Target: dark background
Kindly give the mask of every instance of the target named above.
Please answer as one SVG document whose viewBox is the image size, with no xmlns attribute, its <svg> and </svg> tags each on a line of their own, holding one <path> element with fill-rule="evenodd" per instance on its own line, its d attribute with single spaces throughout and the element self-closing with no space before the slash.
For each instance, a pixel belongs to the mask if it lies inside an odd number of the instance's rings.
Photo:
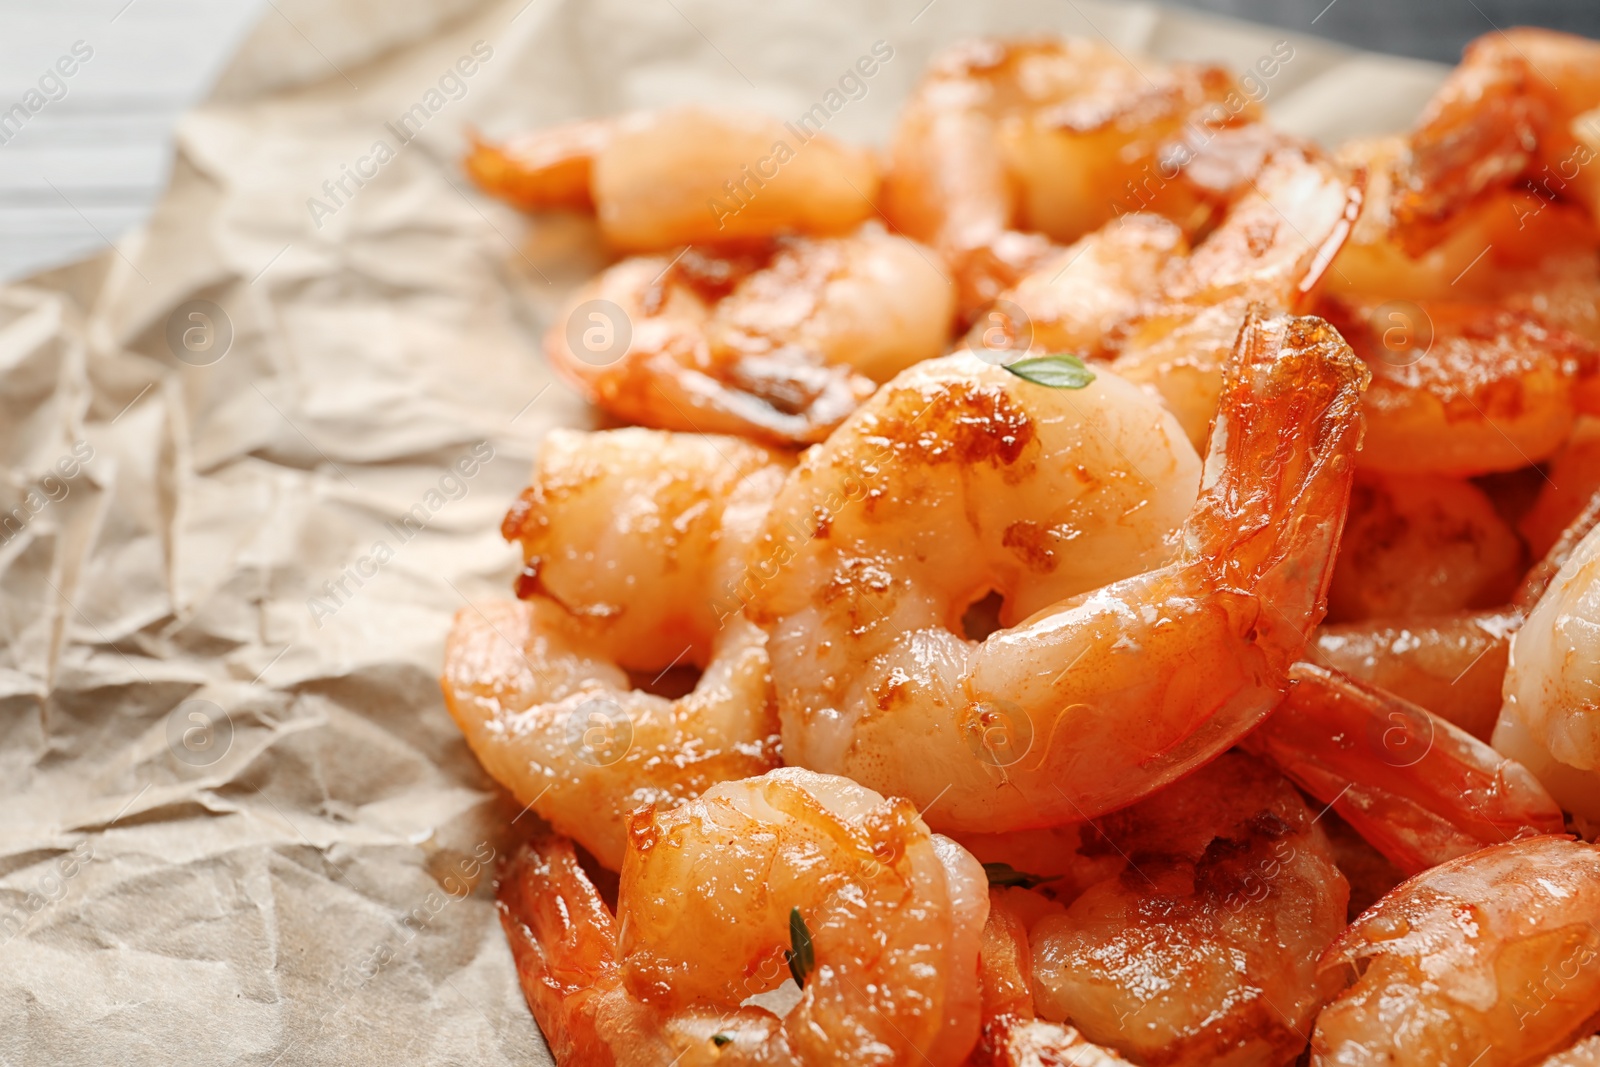
<svg viewBox="0 0 1600 1067">
<path fill-rule="evenodd" d="M 1540 25 L 1600 39 L 1600 0 L 1335 0 L 1329 8 L 1327 0 L 1163 0 L 1169 4 L 1307 32 L 1366 49 L 1450 63 L 1458 61 L 1463 45 L 1479 35 L 1515 25 Z"/>
</svg>

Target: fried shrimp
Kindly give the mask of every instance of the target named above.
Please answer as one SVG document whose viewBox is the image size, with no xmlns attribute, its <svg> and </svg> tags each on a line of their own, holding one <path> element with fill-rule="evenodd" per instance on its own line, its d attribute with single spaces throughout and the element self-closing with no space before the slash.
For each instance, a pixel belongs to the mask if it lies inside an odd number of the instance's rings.
<svg viewBox="0 0 1600 1067">
<path fill-rule="evenodd" d="M 1317 974 L 1316 960 L 1344 926 L 1348 886 L 1313 815 L 1287 780 L 1248 756 L 1233 752 L 1139 803 L 1100 820 L 1101 848 L 1125 858 L 1122 871 L 1085 891 L 1061 916 L 1042 918 L 1031 931 L 1035 1007 L 1046 1020 L 1070 1020 L 1089 1040 L 1110 1046 L 1137 1063 L 1275 1065 L 1291 1063 L 1306 1044 L 1305 1031 L 1325 997 L 1338 989 L 1337 981 Z"/>
<path fill-rule="evenodd" d="M 1488 611 L 1383 618 L 1324 627 L 1308 656 L 1313 662 L 1374 685 L 1425 708 L 1480 739 L 1488 740 L 1499 716 L 1511 638 L 1548 589 L 1551 582 L 1600 519 L 1600 497 L 1594 497 L 1569 525 L 1541 561 L 1527 573 L 1509 605 Z"/>
<path fill-rule="evenodd" d="M 1600 286 L 1600 236 L 1593 213 L 1563 198 L 1575 193 L 1567 181 L 1511 169 L 1466 197 L 1451 175 L 1430 167 L 1399 138 L 1347 144 L 1338 158 L 1369 173 L 1365 207 L 1326 281 L 1331 298 L 1320 307 L 1374 371 L 1368 402 L 1369 442 L 1362 464 L 1398 472 L 1464 474 L 1511 470 L 1545 459 L 1566 441 L 1576 413 L 1596 408 Z M 1451 147 L 1440 126 L 1435 147 L 1460 149 L 1473 135 Z M 1516 151 L 1526 163 L 1530 141 Z M 1425 200 L 1436 206 L 1418 213 Z"/>
<path fill-rule="evenodd" d="M 1495 845 L 1432 868 L 1397 887 L 1348 927 L 1322 957 L 1318 967 L 1326 974 L 1354 977 L 1354 983 L 1322 1010 L 1312 1038 L 1312 1067 L 1356 1065 L 1518 1067 L 1535 1064 L 1595 1030 L 1600 990 L 1600 847 L 1554 835 Z"/>
<path fill-rule="evenodd" d="M 1115 330 L 1138 317 L 1158 279 L 1190 250 L 1179 226 L 1154 214 L 1127 214 L 1089 234 L 1044 261 L 977 319 L 969 334 L 969 347 L 996 353 L 1004 351 L 1071 352 L 1102 360 L 1115 356 Z"/>
<path fill-rule="evenodd" d="M 1566 809 L 1593 823 L 1600 823 L 1600 673 L 1595 666 L 1600 660 L 1600 530 L 1592 530 L 1581 541 L 1512 638 L 1504 691 L 1505 701 L 1492 737 L 1495 748 L 1527 765 Z"/>
<path fill-rule="evenodd" d="M 1253 120 L 1259 112 L 1231 74 L 1217 67 L 1130 61 L 1114 48 L 1083 40 L 1038 37 L 1012 41 L 982 38 L 955 46 L 934 58 L 899 119 L 884 185 L 884 212 L 896 228 L 941 250 L 955 264 L 965 311 L 977 311 L 1052 252 L 1051 240 L 1070 243 L 1124 211 L 1151 210 L 1197 227 L 1217 209 L 1201 186 L 1183 179 L 1183 165 L 1224 128 Z"/>
<path fill-rule="evenodd" d="M 1338 622 L 1379 617 L 1412 617 L 1507 604 L 1521 577 L 1525 555 L 1520 541 L 1483 491 L 1469 482 L 1439 477 L 1382 475 L 1358 471 L 1330 589 L 1328 619 Z"/>
<path fill-rule="evenodd" d="M 1581 202 L 1600 217 L 1600 182 L 1586 167 L 1600 150 L 1600 44 L 1584 38 L 1542 29 L 1519 27 L 1487 34 L 1469 44 L 1461 61 L 1429 103 L 1410 134 L 1396 173 L 1396 220 L 1409 252 L 1416 254 L 1430 247 L 1459 210 L 1487 192 L 1526 179 L 1551 199 L 1558 195 Z"/>
<path fill-rule="evenodd" d="M 746 781 L 722 783 L 669 811 L 646 807 L 632 815 L 615 921 L 563 841 L 536 842 L 502 885 L 502 909 L 528 1000 L 563 1064 L 781 1065 L 834 1063 L 958 1065 L 976 1040 L 979 1008 L 976 957 L 988 905 L 982 868 L 950 840 L 931 834 L 907 802 L 884 798 L 849 781 L 787 767 Z M 786 950 L 798 957 L 789 965 L 803 985 L 797 1004 L 782 1018 L 742 1001 L 781 984 Z"/>
<path fill-rule="evenodd" d="M 442 686 L 452 715 L 484 768 L 515 796 L 614 870 L 623 861 L 624 814 L 643 803 L 693 796 L 718 781 L 761 773 L 779 763 L 765 636 L 737 614 L 723 624 L 705 590 L 742 572 L 747 547 L 789 465 L 783 457 L 741 441 L 628 429 L 589 434 L 557 430 L 546 436 L 532 484 L 506 518 L 502 532 L 523 545 L 527 563 L 518 590 L 526 599 L 458 611 L 446 648 Z M 649 679 L 680 663 L 704 669 L 692 691 L 674 700 L 632 687 L 629 670 Z"/>
<path fill-rule="evenodd" d="M 1051 390 L 965 355 L 925 363 L 890 383 L 797 468 L 775 503 L 759 552 L 766 581 L 748 610 L 770 636 L 786 760 L 850 777 L 923 806 L 932 824 L 960 832 L 1000 832 L 1081 820 L 1137 800 L 1223 751 L 1260 720 L 1283 695 L 1285 673 L 1319 619 L 1359 438 L 1359 396 L 1366 372 L 1334 332 L 1318 319 L 1248 317 L 1230 364 L 1203 485 L 1172 562 L 1169 534 L 1193 490 L 1193 461 L 1176 428 L 1126 383 L 1105 372 L 1082 390 Z M 1000 630 L 977 642 L 962 636 L 961 613 L 991 590 L 1001 595 Z"/>
<path fill-rule="evenodd" d="M 784 233 L 837 234 L 851 231 L 872 215 L 879 179 L 873 155 L 818 132 L 803 140 L 777 119 L 692 107 L 680 107 L 601 120 L 584 120 L 524 134 L 499 145 L 478 140 L 465 161 L 466 169 L 482 189 L 526 210 L 594 211 L 608 244 L 627 251 L 658 251 L 682 245 L 762 238 Z"/>
<path fill-rule="evenodd" d="M 1199 448 L 1217 408 L 1224 367 L 1248 307 L 1258 303 L 1273 312 L 1300 312 L 1310 305 L 1312 291 L 1347 236 L 1360 205 L 1360 183 L 1335 166 L 1296 149 L 1274 154 L 1251 190 L 1233 206 L 1219 227 L 1189 255 L 1171 263 L 1139 315 L 1120 328 L 1114 368 L 1130 380 L 1157 390 Z"/>
<path fill-rule="evenodd" d="M 1576 413 L 1580 374 L 1593 373 L 1597 355 L 1592 344 L 1567 331 L 1549 326 L 1532 314 L 1489 305 L 1436 302 L 1376 314 L 1391 304 L 1328 305 L 1329 317 L 1373 372 L 1373 384 L 1365 399 L 1368 441 L 1361 458 L 1362 466 L 1398 473 L 1462 476 L 1519 469 L 1554 454 L 1569 437 Z"/>
<path fill-rule="evenodd" d="M 1075 1067 L 1131 1067 L 1128 1062 L 1107 1048 L 1091 1043 L 1075 1028 L 1036 1018 L 1033 1001 L 1033 969 L 1028 930 L 1050 906 L 1023 889 L 991 888 L 989 913 L 983 929 L 979 955 L 979 978 L 983 1021 L 981 1037 L 967 1062 L 967 1067 L 1053 1067 L 1060 1064 Z"/>
<path fill-rule="evenodd" d="M 1434 243 L 1424 252 L 1406 246 L 1397 217 L 1399 193 L 1394 177 L 1407 152 L 1403 139 L 1390 137 L 1348 142 L 1334 156 L 1346 167 L 1363 170 L 1367 176 L 1363 210 L 1326 280 L 1328 291 L 1343 296 L 1363 296 L 1386 300 L 1434 301 L 1522 305 L 1549 321 L 1597 341 L 1593 295 L 1600 284 L 1600 271 L 1593 259 L 1597 240 L 1596 220 L 1581 206 L 1554 198 L 1554 193 L 1518 187 L 1495 188 L 1455 211 L 1430 239 Z"/>
<path fill-rule="evenodd" d="M 1380 688 L 1424 708 L 1479 739 L 1488 740 L 1502 705 L 1501 691 L 1509 650 L 1510 637 L 1521 621 L 1521 615 L 1510 609 L 1380 618 L 1322 626 L 1307 653 L 1307 660 Z"/>
<path fill-rule="evenodd" d="M 1126 214 L 1043 262 L 1006 293 L 975 324 L 968 345 L 990 349 L 1064 349 L 1113 362 L 1119 373 L 1158 392 L 1198 448 L 1203 445 L 1220 389 L 1221 368 L 1233 346 L 1246 309 L 1256 302 L 1278 312 L 1302 310 L 1346 235 L 1360 205 L 1360 182 L 1302 148 L 1282 146 L 1272 154 L 1248 193 L 1239 198 L 1218 227 L 1191 252 L 1178 226 L 1151 214 Z"/>
<path fill-rule="evenodd" d="M 950 337 L 954 299 L 951 284 L 930 250 L 870 227 L 844 238 L 785 238 L 741 252 L 718 255 L 692 250 L 677 257 L 641 256 L 619 262 L 578 292 L 544 339 L 550 363 L 599 407 L 619 419 L 665 429 L 740 434 L 782 443 L 818 442 L 883 381 L 911 364 L 943 353 Z"/>
<path fill-rule="evenodd" d="M 1270 761 L 1316 799 L 1330 806 L 1407 875 L 1479 849 L 1517 837 L 1563 832 L 1563 812 L 1529 770 L 1426 710 L 1384 692 L 1303 662 L 1292 669 L 1290 695 L 1243 744 L 1244 748 Z"/>
</svg>

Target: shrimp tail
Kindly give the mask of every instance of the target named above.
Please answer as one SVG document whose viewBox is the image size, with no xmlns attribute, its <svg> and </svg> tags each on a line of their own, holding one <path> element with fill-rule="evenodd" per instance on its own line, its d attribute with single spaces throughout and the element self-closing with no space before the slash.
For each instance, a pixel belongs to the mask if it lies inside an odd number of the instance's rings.
<svg viewBox="0 0 1600 1067">
<path fill-rule="evenodd" d="M 612 1065 L 616 1062 L 602 1033 L 611 1033 L 615 1020 L 601 1020 L 609 1006 L 602 990 L 616 983 L 617 969 L 615 919 L 579 863 L 570 840 L 545 832 L 526 843 L 509 859 L 498 886 L 498 907 L 524 994 L 558 1064 Z"/>
<path fill-rule="evenodd" d="M 535 131 L 498 143 L 486 141 L 473 131 L 471 137 L 472 147 L 463 161 L 464 168 L 480 189 L 525 211 L 562 210 L 586 212 L 595 210 L 591 189 L 592 159 L 610 138 L 610 123 L 582 120 L 542 130 Z"/>
<path fill-rule="evenodd" d="M 1526 768 L 1441 718 L 1406 700 L 1306 662 L 1292 667 L 1290 695 L 1241 746 L 1273 762 L 1305 791 L 1335 809 L 1368 841 L 1406 873 L 1411 875 L 1477 849 L 1518 837 L 1562 832 L 1565 823 L 1559 806 Z"/>
<path fill-rule="evenodd" d="M 668 1063 L 686 1067 L 726 1067 L 783 1062 L 781 1022 L 766 1009 L 699 1004 L 672 1013 L 628 993 L 616 918 L 585 871 L 570 840 L 546 831 L 536 834 L 507 861 L 498 886 L 498 907 L 524 994 L 556 1063 L 566 1067 L 653 1067 Z"/>
<path fill-rule="evenodd" d="M 744 434 L 780 445 L 813 444 L 823 440 L 876 389 L 872 380 L 844 366 L 799 361 L 785 368 L 766 357 L 742 357 L 720 376 L 695 367 L 683 367 L 668 355 L 624 362 L 599 390 L 615 414 L 683 433 Z M 551 360 L 566 377 L 585 389 L 591 388 L 581 370 L 574 371 L 568 359 Z M 546 349 L 565 342 L 552 330 Z"/>
<path fill-rule="evenodd" d="M 1360 399 L 1370 377 L 1366 367 L 1331 325 L 1316 317 L 1270 316 L 1257 304 L 1247 314 L 1226 369 L 1218 414 L 1211 434 L 1200 499 L 1184 530 L 1184 558 L 1214 569 L 1218 586 L 1248 591 L 1275 610 L 1263 612 L 1258 629 L 1261 646 L 1286 668 L 1322 617 L 1363 428 Z"/>
</svg>

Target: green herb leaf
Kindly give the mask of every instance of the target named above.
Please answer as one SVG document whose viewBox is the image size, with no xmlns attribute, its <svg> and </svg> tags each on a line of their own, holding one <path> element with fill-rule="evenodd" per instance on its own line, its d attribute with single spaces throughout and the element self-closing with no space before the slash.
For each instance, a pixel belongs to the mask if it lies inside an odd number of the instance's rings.
<svg viewBox="0 0 1600 1067">
<path fill-rule="evenodd" d="M 732 1042 L 733 1038 L 729 1035 L 724 1033 L 717 1033 L 712 1035 L 711 1039 L 716 1047 L 720 1048 Z"/>
<path fill-rule="evenodd" d="M 1078 356 L 1066 353 L 1056 353 L 1040 357 L 1025 359 L 1004 365 L 1007 371 L 1030 382 L 1053 388 L 1081 389 L 1094 381 L 1096 376 Z"/>
<path fill-rule="evenodd" d="M 984 863 L 983 867 L 990 885 L 1000 887 L 1017 887 L 1026 889 L 1038 886 L 1049 879 L 1016 870 L 1007 863 Z"/>
<path fill-rule="evenodd" d="M 792 975 L 797 985 L 803 989 L 815 965 L 815 958 L 812 936 L 799 910 L 797 906 L 791 910 L 789 922 L 792 949 L 785 952 L 785 957 Z"/>
</svg>

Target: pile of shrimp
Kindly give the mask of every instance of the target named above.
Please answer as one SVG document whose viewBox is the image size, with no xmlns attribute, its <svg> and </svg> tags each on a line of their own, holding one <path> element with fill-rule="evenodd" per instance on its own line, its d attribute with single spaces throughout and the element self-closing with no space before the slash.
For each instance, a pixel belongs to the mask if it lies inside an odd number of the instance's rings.
<svg viewBox="0 0 1600 1067">
<path fill-rule="evenodd" d="M 762 116 L 688 107 L 577 122 L 472 146 L 465 167 L 483 190 L 531 213 L 587 214 L 617 259 L 574 296 L 544 341 L 547 360 L 614 428 L 552 431 L 501 530 L 525 560 L 511 600 L 462 609 L 447 640 L 442 683 L 450 711 L 483 767 L 514 798 L 520 843 L 499 878 L 500 913 L 528 1004 L 560 1065 L 1461 1065 L 1600 1065 L 1600 290 L 1600 43 L 1516 29 L 1475 42 L 1409 133 L 1324 150 L 1271 128 L 1240 78 L 1219 67 L 1131 58 L 1101 43 L 1045 37 L 964 42 L 931 62 L 882 153 Z"/>
</svg>

